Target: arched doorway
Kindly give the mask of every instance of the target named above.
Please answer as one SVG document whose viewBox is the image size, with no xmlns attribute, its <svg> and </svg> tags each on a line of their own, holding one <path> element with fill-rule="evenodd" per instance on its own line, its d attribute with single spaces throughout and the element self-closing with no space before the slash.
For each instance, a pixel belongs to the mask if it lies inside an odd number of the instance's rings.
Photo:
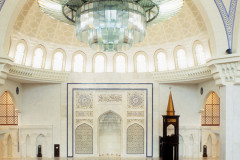
<svg viewBox="0 0 240 160">
<path fill-rule="evenodd" d="M 111 111 L 108 112 L 104 114 L 99 117 L 99 155 L 102 156 L 120 156 L 121 154 L 121 117 L 115 113 Z"/>
</svg>

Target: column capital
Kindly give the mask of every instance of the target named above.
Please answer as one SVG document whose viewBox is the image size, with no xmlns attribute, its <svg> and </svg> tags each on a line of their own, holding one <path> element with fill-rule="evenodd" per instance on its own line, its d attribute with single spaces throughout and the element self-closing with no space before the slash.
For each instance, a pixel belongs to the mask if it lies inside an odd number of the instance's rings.
<svg viewBox="0 0 240 160">
<path fill-rule="evenodd" d="M 210 59 L 207 63 L 207 65 L 211 70 L 211 74 L 212 74 L 215 81 L 216 85 L 220 86 L 236 84 L 240 84 L 240 53 L 236 53 L 229 55 L 225 55 L 223 56 Z"/>
</svg>

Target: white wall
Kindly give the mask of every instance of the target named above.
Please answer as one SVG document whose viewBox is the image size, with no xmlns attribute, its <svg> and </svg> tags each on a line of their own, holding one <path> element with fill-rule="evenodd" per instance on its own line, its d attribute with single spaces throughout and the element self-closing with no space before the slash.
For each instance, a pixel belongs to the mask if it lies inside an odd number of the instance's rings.
<svg viewBox="0 0 240 160">
<path fill-rule="evenodd" d="M 53 143 L 56 144 L 60 144 L 60 132 L 61 134 L 60 125 L 60 108 L 61 100 L 60 102 L 61 89 L 61 85 L 59 84 L 23 84 L 23 102 L 22 100 L 23 105 L 21 109 L 22 115 L 22 125 L 34 125 L 53 126 Z"/>
</svg>

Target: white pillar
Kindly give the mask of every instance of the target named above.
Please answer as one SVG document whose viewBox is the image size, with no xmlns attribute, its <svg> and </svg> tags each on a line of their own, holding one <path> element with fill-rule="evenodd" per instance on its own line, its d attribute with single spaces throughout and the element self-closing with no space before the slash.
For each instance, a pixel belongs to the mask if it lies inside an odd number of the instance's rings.
<svg viewBox="0 0 240 160">
<path fill-rule="evenodd" d="M 223 160 L 235 160 L 239 159 L 240 155 L 240 85 L 225 85 L 227 86 L 222 86 L 220 89 L 220 159 Z"/>
</svg>

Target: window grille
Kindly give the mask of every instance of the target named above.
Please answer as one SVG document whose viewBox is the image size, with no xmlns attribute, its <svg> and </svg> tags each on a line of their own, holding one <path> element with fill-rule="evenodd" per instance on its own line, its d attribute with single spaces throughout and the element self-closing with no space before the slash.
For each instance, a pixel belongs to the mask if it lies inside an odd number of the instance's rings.
<svg viewBox="0 0 240 160">
<path fill-rule="evenodd" d="M 12 97 L 10 95 L 6 90 L 2 96 L 1 95 L 0 106 L 0 125 L 18 125 L 18 114 L 15 110 L 15 109 Z"/>
<path fill-rule="evenodd" d="M 215 92 L 211 92 L 211 93 L 207 99 L 205 105 L 204 111 L 202 113 L 202 126 L 219 126 L 220 124 L 220 99 L 216 93 Z"/>
</svg>

